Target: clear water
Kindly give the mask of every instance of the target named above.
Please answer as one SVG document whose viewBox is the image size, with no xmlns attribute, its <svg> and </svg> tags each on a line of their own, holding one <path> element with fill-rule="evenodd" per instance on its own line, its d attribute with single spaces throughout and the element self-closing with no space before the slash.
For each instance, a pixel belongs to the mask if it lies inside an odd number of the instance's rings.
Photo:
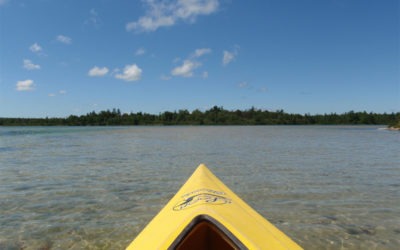
<svg viewBox="0 0 400 250">
<path fill-rule="evenodd" d="M 399 249 L 400 242 L 400 133 L 369 126 L 288 126 L 208 127 L 184 126 L 180 127 L 0 127 L 0 249 L 124 249 L 129 243 L 174 194 L 200 163 L 204 163 L 235 192 L 265 217 L 306 249 Z"/>
</svg>

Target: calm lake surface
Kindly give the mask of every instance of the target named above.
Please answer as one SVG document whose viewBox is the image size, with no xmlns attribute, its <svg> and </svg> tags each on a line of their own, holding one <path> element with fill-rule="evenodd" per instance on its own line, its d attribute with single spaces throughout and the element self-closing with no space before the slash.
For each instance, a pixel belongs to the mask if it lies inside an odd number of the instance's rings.
<svg viewBox="0 0 400 250">
<path fill-rule="evenodd" d="M 0 127 L 0 249 L 124 249 L 175 193 L 200 163 L 205 163 L 222 181 L 271 222 L 306 249 L 400 249 L 400 132 L 381 130 L 374 126 L 183 126 L 179 127 Z"/>
</svg>

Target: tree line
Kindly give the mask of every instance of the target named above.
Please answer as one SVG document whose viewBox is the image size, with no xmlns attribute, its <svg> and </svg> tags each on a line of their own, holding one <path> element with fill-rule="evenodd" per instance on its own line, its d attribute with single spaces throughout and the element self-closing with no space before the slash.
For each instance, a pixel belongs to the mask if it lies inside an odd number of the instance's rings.
<svg viewBox="0 0 400 250">
<path fill-rule="evenodd" d="M 332 113 L 328 114 L 295 114 L 287 113 L 282 110 L 271 111 L 253 108 L 245 110 L 227 110 L 222 107 L 215 106 L 205 111 L 201 111 L 197 109 L 191 112 L 185 109 L 171 112 L 167 111 L 157 114 L 152 114 L 140 112 L 134 113 L 123 113 L 118 109 L 107 110 L 96 113 L 95 111 L 80 116 L 72 115 L 66 118 L 0 118 L 0 126 L 108 126 L 131 125 L 363 125 L 374 125 L 383 124 L 391 126 L 400 123 L 400 113 L 382 113 L 384 114 L 351 111 L 341 114 Z"/>
</svg>

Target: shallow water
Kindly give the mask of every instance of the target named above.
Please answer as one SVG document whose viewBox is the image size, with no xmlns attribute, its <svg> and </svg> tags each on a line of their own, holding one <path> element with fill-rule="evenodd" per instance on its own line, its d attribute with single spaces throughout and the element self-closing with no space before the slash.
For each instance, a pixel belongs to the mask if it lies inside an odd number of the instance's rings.
<svg viewBox="0 0 400 250">
<path fill-rule="evenodd" d="M 375 126 L 212 126 L 208 127 L 184 126 L 180 127 L 0 127 L 0 249 L 124 249 L 137 234 L 174 194 L 200 163 L 204 163 L 235 192 L 264 216 L 306 249 L 397 249 L 400 244 L 400 132 L 382 130 Z"/>
</svg>

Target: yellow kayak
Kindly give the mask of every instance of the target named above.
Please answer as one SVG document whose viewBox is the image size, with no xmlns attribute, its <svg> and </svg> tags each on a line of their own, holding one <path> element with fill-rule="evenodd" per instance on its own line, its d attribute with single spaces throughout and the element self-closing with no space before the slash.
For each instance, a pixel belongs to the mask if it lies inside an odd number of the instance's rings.
<svg viewBox="0 0 400 250">
<path fill-rule="evenodd" d="M 180 250 L 185 249 L 275 249 L 303 249 L 248 205 L 216 177 L 203 163 L 195 171 L 192 175 L 176 194 L 142 231 L 127 248 L 128 250 L 137 249 L 176 249 Z"/>
</svg>

